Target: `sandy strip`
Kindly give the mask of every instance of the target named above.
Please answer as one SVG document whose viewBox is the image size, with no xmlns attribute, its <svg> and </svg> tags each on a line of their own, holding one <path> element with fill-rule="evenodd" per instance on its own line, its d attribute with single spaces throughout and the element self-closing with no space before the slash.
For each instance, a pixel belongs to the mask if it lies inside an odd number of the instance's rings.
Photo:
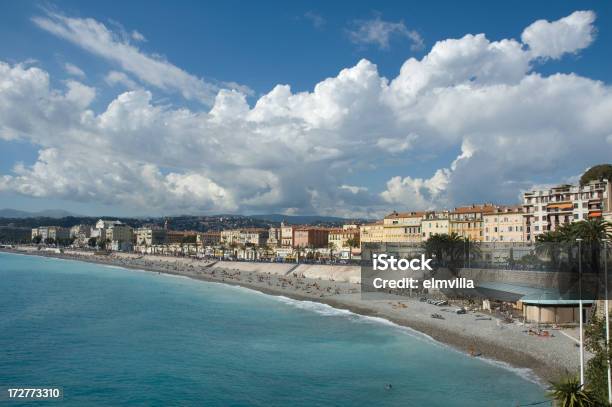
<svg viewBox="0 0 612 407">
<path fill-rule="evenodd" d="M 232 268 L 232 262 L 222 262 L 223 268 L 204 260 L 161 256 L 140 256 L 122 253 L 105 256 L 80 255 L 76 253 L 60 254 L 37 251 L 2 251 L 76 260 L 142 270 L 179 275 L 201 280 L 237 285 L 273 295 L 282 295 L 293 299 L 321 302 L 340 309 L 346 309 L 361 315 L 379 317 L 423 333 L 436 340 L 464 352 L 476 351 L 482 354 L 483 358 L 502 362 L 523 370 L 518 372 L 528 377 L 534 375 L 543 383 L 578 370 L 579 356 L 577 347 L 572 339 L 560 331 L 552 330 L 552 337 L 545 338 L 527 334 L 528 326 L 517 323 L 505 323 L 487 314 L 470 312 L 464 315 L 455 314 L 452 307 L 439 307 L 402 296 L 388 295 L 379 296 L 375 299 L 362 299 L 358 284 L 347 282 L 308 278 L 291 273 L 288 277 L 281 273 L 282 267 L 275 273 L 263 273 L 259 271 L 244 271 L 251 269 L 259 270 L 266 263 L 252 263 L 258 266 L 240 266 Z M 444 319 L 431 319 L 432 312 L 443 315 Z"/>
</svg>

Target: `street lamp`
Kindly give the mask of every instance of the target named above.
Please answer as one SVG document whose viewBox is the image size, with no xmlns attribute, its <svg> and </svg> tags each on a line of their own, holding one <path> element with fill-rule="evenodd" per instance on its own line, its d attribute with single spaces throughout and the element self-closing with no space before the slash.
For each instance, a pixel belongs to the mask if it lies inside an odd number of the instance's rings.
<svg viewBox="0 0 612 407">
<path fill-rule="evenodd" d="M 583 331 L 583 314 L 582 291 L 582 265 L 581 244 L 583 239 L 577 237 L 578 246 L 579 268 L 579 335 L 580 357 L 580 381 L 581 387 L 584 386 L 584 354 Z"/>
</svg>

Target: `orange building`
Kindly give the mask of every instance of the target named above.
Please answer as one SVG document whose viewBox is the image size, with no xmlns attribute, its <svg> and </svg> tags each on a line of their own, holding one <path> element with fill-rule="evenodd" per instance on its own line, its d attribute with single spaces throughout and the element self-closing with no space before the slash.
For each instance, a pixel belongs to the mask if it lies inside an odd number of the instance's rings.
<svg viewBox="0 0 612 407">
<path fill-rule="evenodd" d="M 471 241 L 476 241 L 480 242 L 484 241 L 484 215 L 495 212 L 496 207 L 492 204 L 485 204 L 481 205 L 474 205 L 461 207 L 457 208 L 449 214 L 450 224 L 450 232 L 454 233 Z"/>
</svg>

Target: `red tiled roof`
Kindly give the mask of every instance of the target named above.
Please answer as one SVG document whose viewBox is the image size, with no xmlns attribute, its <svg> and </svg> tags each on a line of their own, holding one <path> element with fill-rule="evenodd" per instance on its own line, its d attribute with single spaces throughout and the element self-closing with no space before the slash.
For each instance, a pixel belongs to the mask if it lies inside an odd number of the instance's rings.
<svg viewBox="0 0 612 407">
<path fill-rule="evenodd" d="M 490 213 L 494 211 L 496 207 L 494 205 L 490 204 L 485 204 L 483 205 L 474 205 L 455 208 L 455 210 L 451 213 L 455 214 L 470 213 L 480 213 L 478 212 L 486 213 Z"/>
</svg>

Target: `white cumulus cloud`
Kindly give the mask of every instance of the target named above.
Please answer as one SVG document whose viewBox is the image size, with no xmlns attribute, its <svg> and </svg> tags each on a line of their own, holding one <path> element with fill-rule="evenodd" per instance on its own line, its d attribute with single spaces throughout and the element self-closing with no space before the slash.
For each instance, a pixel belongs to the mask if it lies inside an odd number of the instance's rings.
<svg viewBox="0 0 612 407">
<path fill-rule="evenodd" d="M 523 42 L 528 45 L 534 56 L 545 57 L 556 59 L 560 58 L 564 53 L 572 53 L 585 48 L 589 46 L 593 40 L 595 35 L 595 29 L 593 25 L 596 17 L 595 13 L 591 11 L 577 11 L 568 16 L 552 22 L 545 20 L 538 20 L 526 28 L 523 32 L 521 37 Z"/>
<path fill-rule="evenodd" d="M 515 203 L 520 191 L 536 183 L 566 178 L 568 172 L 609 160 L 612 155 L 612 88 L 605 83 L 575 74 L 542 75 L 534 70 L 543 55 L 513 38 L 491 41 L 483 34 L 468 34 L 461 38 L 438 41 L 422 59 L 408 58 L 395 78 L 381 77 L 375 64 L 364 59 L 319 82 L 311 91 L 294 92 L 288 84 L 278 84 L 251 105 L 240 91 L 224 90 L 215 95 L 210 110 L 155 104 L 151 90 L 138 87 L 119 94 L 100 112 L 92 108 L 96 90 L 73 79 L 53 88 L 47 71 L 33 65 L 0 63 L 0 139 L 25 140 L 39 147 L 37 162 L 17 165 L 0 177 L 0 190 L 29 196 L 104 203 L 150 212 L 243 212 L 314 213 L 350 216 L 379 216 L 390 210 L 438 208 L 481 201 Z M 554 47 L 575 53 L 571 39 Z M 124 83 L 118 70 L 111 82 Z"/>
</svg>

